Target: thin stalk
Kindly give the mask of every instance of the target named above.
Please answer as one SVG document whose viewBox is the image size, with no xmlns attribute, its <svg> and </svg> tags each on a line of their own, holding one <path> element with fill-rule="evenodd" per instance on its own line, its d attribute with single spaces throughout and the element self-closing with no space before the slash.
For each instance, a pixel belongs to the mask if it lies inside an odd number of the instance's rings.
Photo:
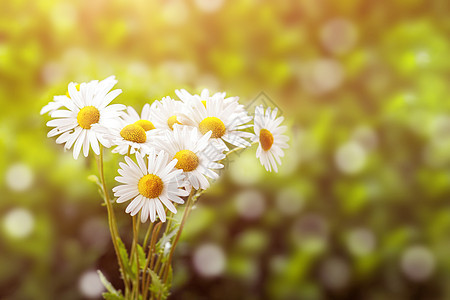
<svg viewBox="0 0 450 300">
<path fill-rule="evenodd" d="M 156 238 L 159 233 L 159 230 L 162 224 L 160 221 L 156 226 L 154 226 L 151 237 L 151 241 L 149 247 L 146 263 L 144 269 L 144 271 L 142 281 L 142 287 L 143 291 L 142 292 L 143 296 L 143 300 L 145 300 L 147 296 L 149 283 L 151 277 L 150 274 L 147 274 L 147 268 L 149 267 L 150 263 L 153 258 L 153 250 Z"/>
<path fill-rule="evenodd" d="M 157 262 L 156 261 L 155 271 L 158 270 L 159 267 L 160 269 L 157 273 L 160 278 L 161 278 L 162 274 L 162 272 L 164 269 L 164 263 L 162 263 L 162 256 L 159 256 Z M 166 225 L 165 231 L 163 236 L 166 235 L 166 236 L 169 234 L 171 226 L 172 221 L 173 213 L 169 213 L 171 214 L 171 218 L 168 218 L 168 221 Z M 164 245 L 163 245 L 164 247 L 166 246 Z"/>
<path fill-rule="evenodd" d="M 122 260 L 119 252 L 119 248 L 117 242 L 117 238 L 119 237 L 116 220 L 110 199 L 104 176 L 103 163 L 103 147 L 104 146 L 100 145 L 100 155 L 96 156 L 99 172 L 101 182 L 104 195 L 104 200 L 107 208 L 108 218 L 108 223 L 113 244 L 117 258 L 119 266 L 123 279 L 125 287 L 125 295 L 127 295 L 129 291 L 129 285 L 127 275 L 125 271 L 124 264 Z"/>
<path fill-rule="evenodd" d="M 226 158 L 227 157 L 231 154 L 237 152 L 237 151 L 246 149 L 248 147 L 237 147 L 231 150 L 226 153 L 225 154 Z M 250 147 L 258 143 L 257 141 L 250 144 L 252 145 L 248 146 Z"/>
<path fill-rule="evenodd" d="M 190 210 L 192 206 L 192 201 L 191 201 L 195 193 L 193 188 L 187 200 L 187 202 L 185 210 L 181 221 L 180 226 L 176 235 L 173 243 L 171 247 L 168 259 L 165 264 L 165 268 L 162 274 L 164 275 L 163 278 L 163 283 L 165 284 L 167 280 L 173 256 L 174 250 L 178 242 L 185 223 Z"/>
<path fill-rule="evenodd" d="M 135 283 L 133 289 L 134 290 L 135 288 L 136 294 L 136 299 L 138 299 L 139 291 L 139 281 L 140 277 L 139 275 L 140 271 L 139 260 L 139 255 L 137 250 L 138 236 L 139 225 L 140 221 L 136 222 L 136 216 L 132 216 L 133 228 L 133 244 L 134 254 L 136 261 L 136 267 L 137 267 Z M 133 254 L 129 255 L 132 259 L 133 255 Z"/>
<path fill-rule="evenodd" d="M 148 227 L 147 231 L 145 235 L 143 245 L 142 243 L 142 248 L 145 249 L 147 245 L 149 237 L 150 237 L 150 232 L 151 234 L 154 225 L 155 224 L 150 222 L 149 226 Z"/>
</svg>

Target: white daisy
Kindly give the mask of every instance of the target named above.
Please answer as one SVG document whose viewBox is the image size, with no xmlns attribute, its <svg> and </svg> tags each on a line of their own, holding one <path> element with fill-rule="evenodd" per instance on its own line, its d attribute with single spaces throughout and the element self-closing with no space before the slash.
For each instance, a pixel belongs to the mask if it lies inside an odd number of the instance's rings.
<svg viewBox="0 0 450 300">
<path fill-rule="evenodd" d="M 55 95 L 53 99 L 54 100 L 50 102 L 41 109 L 40 114 L 42 115 L 48 113 L 50 113 L 60 108 L 64 105 L 62 100 L 69 99 L 70 99 L 70 96 L 68 90 L 65 95 Z M 94 80 L 89 83 L 94 83 L 98 85 L 96 88 L 96 92 L 99 92 L 107 88 L 108 92 L 117 82 L 114 75 L 109 77 L 99 82 L 98 80 Z M 76 83 L 75 82 L 75 86 L 78 92 L 80 89 L 80 84 Z"/>
<path fill-rule="evenodd" d="M 120 167 L 118 171 L 121 176 L 115 177 L 116 181 L 123 184 L 113 188 L 114 195 L 118 198 L 116 203 L 121 203 L 132 200 L 126 209 L 126 213 L 130 213 L 133 217 L 141 210 L 141 222 L 146 222 L 149 217 L 152 223 L 156 220 L 156 213 L 162 222 L 166 222 L 166 215 L 163 205 L 168 208 L 172 213 L 178 212 L 172 202 L 183 204 L 184 200 L 180 197 L 187 196 L 189 192 L 180 188 L 180 184 L 183 180 L 182 170 L 174 169 L 177 163 L 176 159 L 169 161 L 169 155 L 163 151 L 157 154 L 153 149 L 148 156 L 148 164 L 146 164 L 140 155 L 136 155 L 137 164 L 130 159 L 129 157 L 125 156 L 126 163 L 119 163 Z"/>
<path fill-rule="evenodd" d="M 91 128 L 95 123 L 107 127 L 114 125 L 125 106 L 121 104 L 108 105 L 123 91 L 119 89 L 110 91 L 116 82 L 113 77 L 110 77 L 101 83 L 94 81 L 87 83 L 81 83 L 78 91 L 74 83 L 70 83 L 68 87 L 69 97 L 59 100 L 63 103 L 60 108 L 64 107 L 68 109 L 59 109 L 51 112 L 51 117 L 56 118 L 46 123 L 48 127 L 56 127 L 48 133 L 48 137 L 60 135 L 56 140 L 57 144 L 65 143 L 65 149 L 69 149 L 74 145 L 73 156 L 77 160 L 82 147 L 84 156 L 88 156 L 90 145 L 97 156 L 100 152 L 98 141 L 104 146 L 109 147 L 108 141 L 103 138 L 102 134 Z"/>
<path fill-rule="evenodd" d="M 200 95 L 196 94 L 192 95 L 184 89 L 180 89 L 182 90 L 176 90 L 175 92 L 180 99 L 186 104 L 188 104 L 192 105 L 193 103 L 192 99 L 197 99 L 201 101 L 206 108 L 208 98 L 209 99 L 219 99 L 227 105 L 234 102 L 238 102 L 239 98 L 240 97 L 231 97 L 225 98 L 227 93 L 223 92 L 214 93 L 211 97 L 208 89 L 203 89 Z M 238 108 L 236 109 L 240 112 L 245 112 L 245 106 L 238 103 Z"/>
<path fill-rule="evenodd" d="M 253 125 L 248 124 L 253 118 L 248 115 L 246 111 L 242 109 L 237 101 L 225 102 L 222 97 L 210 97 L 205 100 L 206 105 L 197 97 L 193 97 L 189 100 L 192 105 L 186 105 L 183 112 L 178 114 L 179 121 L 184 125 L 192 126 L 198 128 L 202 135 L 205 135 L 207 132 L 212 131 L 211 140 L 216 147 L 229 150 L 224 141 L 239 147 L 245 147 L 250 146 L 250 143 L 244 139 L 253 137 L 251 133 L 240 131 Z"/>
<path fill-rule="evenodd" d="M 184 106 L 183 102 L 174 100 L 169 97 L 165 97 L 160 101 L 155 101 L 155 108 L 152 112 L 152 119 L 156 128 L 168 130 L 173 130 L 173 124 L 181 124 L 177 118 L 177 113 L 181 112 Z"/>
<path fill-rule="evenodd" d="M 289 137 L 281 134 L 286 131 L 286 126 L 279 126 L 284 119 L 284 117 L 276 117 L 278 111 L 276 107 L 272 112 L 270 107 L 264 113 L 264 107 L 261 105 L 255 108 L 254 129 L 255 135 L 252 141 L 259 141 L 259 145 L 255 156 L 260 159 L 262 165 L 270 172 L 273 168 L 275 172 L 278 172 L 277 163 L 281 165 L 280 157 L 284 156 L 283 148 L 288 148 L 287 142 Z"/>
<path fill-rule="evenodd" d="M 153 125 L 149 120 L 141 119 L 131 124 L 120 117 L 116 124 L 108 127 L 100 125 L 95 125 L 93 126 L 96 131 L 103 134 L 103 137 L 110 142 L 111 146 L 117 146 L 111 151 L 114 153 L 118 153 L 125 156 L 128 152 L 131 154 L 139 153 L 143 156 L 149 153 L 154 146 L 154 142 L 155 138 L 161 135 L 161 130 L 155 129 Z M 130 121 L 129 117 L 126 118 Z"/>
<path fill-rule="evenodd" d="M 214 170 L 223 168 L 223 165 L 217 162 L 225 158 L 224 154 L 208 142 L 212 133 L 211 131 L 202 136 L 195 127 L 183 126 L 175 124 L 172 131 L 166 131 L 164 138 L 159 139 L 155 142 L 157 150 L 163 150 L 168 153 L 170 157 L 177 159 L 178 161 L 175 167 L 183 171 L 188 184 L 187 189 L 193 187 L 196 189 L 204 189 L 208 188 L 210 184 L 206 177 L 216 179 L 220 176 Z"/>
<path fill-rule="evenodd" d="M 153 123 L 151 118 L 152 112 L 155 108 L 155 102 L 151 105 L 147 103 L 148 104 L 145 104 L 143 108 L 140 117 L 139 115 L 133 107 L 129 106 L 127 107 L 127 111 L 123 114 L 122 118 L 128 126 L 128 124 L 136 123 L 142 127 L 147 131 L 154 129 L 155 129 L 155 127 Z"/>
</svg>

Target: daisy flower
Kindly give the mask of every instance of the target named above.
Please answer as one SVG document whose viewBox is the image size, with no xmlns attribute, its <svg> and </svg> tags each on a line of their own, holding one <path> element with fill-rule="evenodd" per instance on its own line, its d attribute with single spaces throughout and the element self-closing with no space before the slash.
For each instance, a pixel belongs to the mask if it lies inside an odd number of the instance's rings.
<svg viewBox="0 0 450 300">
<path fill-rule="evenodd" d="M 240 131 L 253 125 L 245 124 L 252 120 L 252 117 L 248 115 L 246 111 L 241 109 L 238 101 L 225 102 L 221 97 L 210 97 L 205 100 L 205 104 L 197 97 L 193 97 L 188 101 L 191 101 L 191 105 L 186 105 L 184 111 L 178 114 L 179 121 L 184 125 L 192 126 L 197 128 L 203 136 L 208 132 L 212 130 L 211 139 L 212 143 L 217 147 L 225 150 L 229 150 L 225 143 L 226 142 L 239 147 L 245 147 L 250 146 L 250 143 L 244 139 L 253 137 L 251 133 Z"/>
<path fill-rule="evenodd" d="M 174 169 L 177 163 L 176 159 L 169 161 L 169 156 L 163 150 L 157 154 L 153 149 L 148 156 L 148 164 L 146 164 L 140 155 L 136 155 L 137 164 L 125 155 L 125 163 L 119 163 L 120 167 L 118 171 L 120 175 L 114 179 L 121 184 L 113 188 L 114 195 L 117 197 L 117 203 L 121 203 L 132 200 L 125 211 L 133 216 L 141 210 L 141 222 L 146 222 L 148 218 L 154 223 L 157 214 L 162 222 L 166 222 L 166 215 L 163 205 L 172 212 L 178 212 L 172 202 L 183 204 L 184 200 L 180 197 L 187 196 L 188 192 L 180 187 L 180 183 L 183 179 L 182 170 Z"/>
<path fill-rule="evenodd" d="M 197 99 L 201 101 L 206 108 L 208 98 L 209 99 L 219 99 L 227 105 L 233 102 L 238 102 L 239 98 L 240 97 L 231 97 L 225 98 L 226 96 L 226 92 L 221 92 L 216 93 L 211 96 L 210 97 L 210 93 L 208 89 L 203 89 L 200 95 L 196 94 L 192 95 L 184 89 L 180 89 L 182 90 L 176 90 L 175 92 L 180 99 L 186 104 L 193 104 L 192 99 Z M 244 105 L 242 105 L 238 103 L 238 108 L 239 112 L 245 112 L 245 110 Z"/>
<path fill-rule="evenodd" d="M 177 113 L 183 110 L 184 105 L 183 102 L 174 100 L 169 97 L 165 97 L 160 101 L 155 101 L 155 108 L 152 112 L 152 118 L 154 121 L 155 127 L 158 128 L 168 130 L 173 130 L 173 124 L 181 124 L 177 118 Z"/>
<path fill-rule="evenodd" d="M 63 105 L 63 100 L 68 99 L 70 99 L 70 96 L 68 90 L 65 95 L 55 95 L 53 99 L 54 100 L 50 102 L 41 109 L 40 114 L 42 115 L 48 113 L 50 113 L 62 107 Z M 117 82 L 114 75 L 109 77 L 99 82 L 98 80 L 91 81 L 91 83 L 95 83 L 99 86 L 95 90 L 100 91 L 104 89 L 108 89 L 108 92 Z M 80 84 L 76 83 L 75 82 L 75 86 L 78 92 L 80 89 Z"/>
<path fill-rule="evenodd" d="M 127 107 L 127 111 L 123 114 L 122 118 L 128 126 L 129 123 L 130 124 L 135 123 L 140 126 L 144 128 L 145 132 L 150 130 L 155 129 L 155 127 L 153 123 L 151 118 L 152 112 L 155 108 L 155 102 L 151 104 L 153 105 L 147 104 L 149 103 L 145 104 L 143 108 L 140 117 L 139 115 L 133 107 L 129 106 Z"/>
<path fill-rule="evenodd" d="M 119 118 L 117 123 L 113 126 L 105 127 L 107 126 L 97 125 L 93 127 L 97 132 L 102 133 L 104 138 L 110 142 L 111 146 L 117 146 L 111 151 L 114 153 L 118 153 L 125 156 L 130 150 L 130 154 L 140 153 L 143 156 L 149 153 L 154 145 L 154 139 L 161 134 L 161 130 L 157 129 L 154 129 L 153 125 L 148 125 L 148 123 L 153 124 L 149 121 L 142 119 L 130 124 L 123 119 Z"/>
<path fill-rule="evenodd" d="M 113 77 L 110 77 L 100 83 L 96 81 L 92 81 L 88 83 L 81 83 L 78 91 L 74 83 L 70 83 L 68 87 L 69 97 L 60 100 L 62 104 L 61 108 L 68 108 L 66 109 L 57 109 L 51 112 L 51 117 L 56 118 L 47 122 L 47 126 L 51 127 L 55 127 L 48 133 L 48 137 L 60 135 L 55 142 L 59 144 L 65 144 L 65 149 L 69 149 L 74 146 L 73 153 L 73 157 L 77 159 L 82 148 L 84 156 L 87 157 L 91 146 L 95 154 L 100 154 L 99 142 L 106 147 L 110 146 L 107 140 L 103 138 L 102 134 L 94 130 L 91 126 L 98 124 L 107 127 L 111 126 L 117 122 L 117 120 L 125 106 L 121 104 L 108 105 L 123 91 L 119 89 L 110 91 L 113 86 L 116 82 Z"/>
<path fill-rule="evenodd" d="M 288 148 L 288 144 L 286 143 L 290 138 L 281 134 L 286 131 L 286 126 L 279 126 L 284 119 L 284 117 L 277 117 L 277 107 L 272 112 L 270 107 L 264 113 L 264 107 L 261 105 L 255 108 L 254 129 L 255 135 L 253 141 L 259 141 L 259 145 L 255 156 L 260 159 L 262 165 L 270 172 L 273 168 L 275 172 L 278 172 L 277 163 L 281 165 L 280 157 L 284 156 L 283 148 Z"/>
<path fill-rule="evenodd" d="M 157 150 L 163 150 L 177 160 L 176 168 L 182 170 L 188 184 L 187 189 L 189 190 L 192 186 L 196 189 L 207 189 L 210 184 L 206 177 L 216 180 L 219 176 L 214 170 L 223 168 L 223 165 L 217 162 L 225 158 L 225 155 L 215 147 L 210 145 L 209 140 L 212 133 L 211 131 L 202 136 L 195 127 L 183 126 L 175 124 L 172 131 L 166 131 L 164 139 L 159 139 L 155 142 Z"/>
</svg>

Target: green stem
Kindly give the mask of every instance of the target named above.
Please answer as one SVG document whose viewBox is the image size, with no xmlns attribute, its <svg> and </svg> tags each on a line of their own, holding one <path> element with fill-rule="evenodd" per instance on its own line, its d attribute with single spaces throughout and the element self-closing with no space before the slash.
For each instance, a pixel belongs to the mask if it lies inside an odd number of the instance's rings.
<svg viewBox="0 0 450 300">
<path fill-rule="evenodd" d="M 245 150 L 243 149 L 249 148 L 247 147 L 237 147 L 227 152 L 225 155 L 227 157 L 231 154 L 236 152 L 240 150 Z M 253 146 L 254 145 L 258 143 L 259 142 L 253 142 L 249 147 Z"/>
<path fill-rule="evenodd" d="M 104 200 L 107 208 L 108 218 L 108 223 L 113 244 L 117 258 L 121 274 L 124 282 L 125 288 L 125 295 L 127 295 L 129 291 L 129 285 L 127 275 L 125 271 L 124 264 L 121 258 L 117 241 L 119 237 L 116 220 L 110 199 L 104 176 L 103 163 L 103 147 L 104 146 L 100 145 L 100 155 L 96 156 L 97 160 L 100 178 L 104 195 Z"/>
<path fill-rule="evenodd" d="M 180 226 L 172 244 L 171 247 L 168 259 L 163 266 L 164 269 L 162 274 L 164 275 L 163 278 L 163 284 L 165 284 L 168 278 L 169 270 L 171 265 L 174 252 L 176 246 L 178 242 L 185 224 L 187 217 L 192 206 L 193 201 L 191 201 L 196 191 L 197 190 L 193 189 L 192 190 L 187 200 L 186 207 L 184 211 Z"/>
<path fill-rule="evenodd" d="M 142 281 L 143 291 L 143 295 L 142 299 L 145 300 L 147 296 L 148 291 L 151 277 L 150 274 L 147 274 L 147 269 L 153 260 L 153 254 L 154 246 L 156 241 L 156 237 L 159 235 L 159 231 L 162 224 L 160 221 L 156 226 L 154 226 L 151 237 L 151 241 L 149 247 L 146 263 L 144 269 L 143 277 Z"/>
<path fill-rule="evenodd" d="M 136 291 L 136 299 L 138 299 L 139 293 L 139 281 L 140 277 L 139 275 L 140 271 L 139 260 L 139 255 L 137 249 L 138 237 L 139 225 L 140 221 L 136 222 L 136 216 L 132 216 L 133 226 L 133 244 L 134 254 L 136 261 L 136 267 L 137 267 L 135 283 L 132 289 Z M 133 252 L 130 256 L 131 260 L 133 256 Z"/>
</svg>

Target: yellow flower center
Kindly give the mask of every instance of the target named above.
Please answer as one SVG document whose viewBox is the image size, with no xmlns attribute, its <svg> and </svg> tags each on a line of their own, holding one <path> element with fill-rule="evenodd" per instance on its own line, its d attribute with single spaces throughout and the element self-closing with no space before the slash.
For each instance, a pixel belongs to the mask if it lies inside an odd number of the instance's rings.
<svg viewBox="0 0 450 300">
<path fill-rule="evenodd" d="M 120 131 L 120 135 L 126 140 L 137 143 L 142 143 L 146 142 L 146 133 L 144 129 L 140 126 L 135 124 L 131 124 L 126 126 Z"/>
<path fill-rule="evenodd" d="M 80 92 L 80 84 L 76 84 L 75 86 L 78 92 L 79 90 Z M 66 95 L 68 98 L 71 98 L 68 91 L 67 90 Z"/>
<path fill-rule="evenodd" d="M 157 176 L 153 174 L 149 174 L 144 176 L 139 180 L 138 185 L 138 189 L 139 193 L 145 197 L 150 199 L 155 198 L 161 195 L 164 186 L 163 182 L 160 177 Z"/>
<path fill-rule="evenodd" d="M 212 131 L 211 139 L 212 138 L 219 138 L 223 136 L 225 134 L 226 130 L 224 123 L 218 118 L 216 117 L 208 117 L 201 121 L 199 125 L 199 129 L 202 134 L 206 134 L 207 132 Z"/>
<path fill-rule="evenodd" d="M 181 124 L 177 119 L 176 115 L 172 115 L 174 116 L 169 117 L 168 122 L 167 122 L 169 127 L 173 130 L 173 125 L 176 124 L 180 124 L 181 126 Z"/>
<path fill-rule="evenodd" d="M 90 129 L 92 124 L 98 123 L 98 122 L 100 118 L 100 113 L 98 109 L 93 106 L 88 106 L 84 107 L 78 112 L 77 117 L 77 121 L 79 125 L 79 126 L 85 129 Z"/>
<path fill-rule="evenodd" d="M 141 127 L 146 131 L 152 130 L 156 128 L 155 127 L 152 122 L 149 121 L 144 119 L 142 119 L 137 121 L 133 124 L 135 124 Z"/>
<path fill-rule="evenodd" d="M 264 151 L 267 151 L 272 147 L 274 139 L 272 133 L 266 129 L 262 129 L 261 128 L 259 140 L 260 138 L 260 143 Z"/>
<path fill-rule="evenodd" d="M 178 160 L 176 165 L 175 167 L 179 169 L 183 169 L 183 171 L 188 172 L 195 170 L 198 166 L 199 164 L 199 160 L 196 154 L 193 152 L 189 150 L 181 150 L 175 154 L 174 159 Z"/>
</svg>

